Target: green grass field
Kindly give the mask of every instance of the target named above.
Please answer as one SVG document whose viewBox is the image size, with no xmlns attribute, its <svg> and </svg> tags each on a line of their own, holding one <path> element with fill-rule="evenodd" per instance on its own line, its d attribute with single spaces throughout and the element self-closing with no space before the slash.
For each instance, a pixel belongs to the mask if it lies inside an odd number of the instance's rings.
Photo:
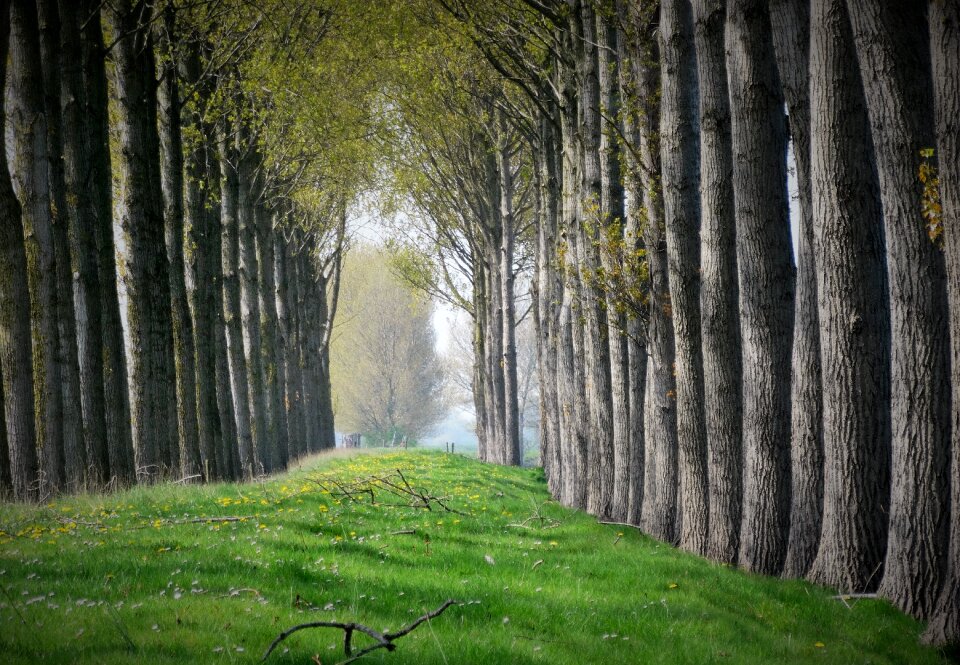
<svg viewBox="0 0 960 665">
<path fill-rule="evenodd" d="M 114 495 L 64 498 L 42 507 L 0 505 L 0 663 L 115 663 L 258 662 L 272 640 L 285 628 L 307 621 L 357 621 L 377 630 L 396 630 L 449 598 L 463 601 L 396 642 L 395 652 L 376 651 L 359 663 L 945 663 L 943 655 L 917 644 L 921 626 L 882 601 L 832 599 L 832 591 L 801 582 L 759 577 L 684 554 L 628 528 L 603 525 L 550 501 L 540 471 L 484 465 L 460 456 L 417 451 L 321 457 L 288 474 L 257 484 L 139 488 Z M 340 499 L 331 478 L 345 484 L 377 474 L 397 479 L 397 468 L 416 489 L 445 500 L 451 511 L 382 505 L 401 501 L 380 489 L 372 506 L 369 494 Z M 335 663 L 344 659 L 342 631 L 312 628 L 289 637 L 267 660 L 271 663 Z M 359 635 L 355 649 L 370 642 Z"/>
</svg>

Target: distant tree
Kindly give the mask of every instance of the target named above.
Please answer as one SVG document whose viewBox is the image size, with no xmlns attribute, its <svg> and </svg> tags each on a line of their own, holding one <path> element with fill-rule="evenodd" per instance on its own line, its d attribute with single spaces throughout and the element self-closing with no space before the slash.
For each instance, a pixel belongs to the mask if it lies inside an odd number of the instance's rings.
<svg viewBox="0 0 960 665">
<path fill-rule="evenodd" d="M 428 433 L 445 415 L 444 372 L 440 357 L 435 348 L 435 334 L 431 322 L 432 307 L 429 302 L 396 277 L 391 271 L 388 257 L 373 249 L 362 249 L 349 254 L 345 263 L 342 284 L 339 321 L 334 330 L 331 353 L 331 373 L 338 426 L 349 431 L 358 431 L 374 442 L 388 442 L 395 436 L 416 439 Z"/>
</svg>

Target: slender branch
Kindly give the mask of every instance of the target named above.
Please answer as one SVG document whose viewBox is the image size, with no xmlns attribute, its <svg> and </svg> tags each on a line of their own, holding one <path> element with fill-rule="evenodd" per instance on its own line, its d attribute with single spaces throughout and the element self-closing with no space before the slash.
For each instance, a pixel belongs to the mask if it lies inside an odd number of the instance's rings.
<svg viewBox="0 0 960 665">
<path fill-rule="evenodd" d="M 279 634 L 269 646 L 260 661 L 265 662 L 277 646 L 293 634 L 299 631 L 311 628 L 336 628 L 344 631 L 344 649 L 347 659 L 340 662 L 339 665 L 346 665 L 355 661 L 373 651 L 381 648 L 391 651 L 396 649 L 394 641 L 408 634 L 424 623 L 436 618 L 452 605 L 456 604 L 460 601 L 449 599 L 436 609 L 423 615 L 399 630 L 391 633 L 381 633 L 362 624 L 351 622 L 321 621 L 299 624 L 288 629 Z M 351 644 L 352 636 L 355 631 L 363 632 L 375 640 L 374 644 L 354 653 Z"/>
</svg>

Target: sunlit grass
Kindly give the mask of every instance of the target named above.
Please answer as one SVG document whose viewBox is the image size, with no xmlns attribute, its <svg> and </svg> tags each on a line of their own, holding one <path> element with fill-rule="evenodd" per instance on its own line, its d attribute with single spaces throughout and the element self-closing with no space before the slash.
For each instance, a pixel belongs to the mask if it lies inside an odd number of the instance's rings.
<svg viewBox="0 0 960 665">
<path fill-rule="evenodd" d="M 549 501 L 540 471 L 503 468 L 436 452 L 412 451 L 311 459 L 300 468 L 262 483 L 140 488 L 107 497 L 87 496 L 63 499 L 39 508 L 3 504 L 0 525 L 0 663 L 64 662 L 109 663 L 257 662 L 277 633 L 297 623 L 319 620 L 359 621 L 377 630 L 396 629 L 451 597 L 464 602 L 398 641 L 395 653 L 377 652 L 364 660 L 373 663 L 944 663 L 937 651 L 917 646 L 920 625 L 880 600 L 836 601 L 831 591 L 800 582 L 757 577 L 684 554 L 627 528 L 603 525 Z M 344 482 L 401 469 L 412 485 L 444 498 L 460 513 L 358 503 L 337 499 L 321 481 L 334 476 Z M 318 629 L 300 632 L 282 644 L 268 662 L 334 663 L 343 659 L 341 632 Z M 397 498 L 378 494 L 380 504 Z"/>
</svg>

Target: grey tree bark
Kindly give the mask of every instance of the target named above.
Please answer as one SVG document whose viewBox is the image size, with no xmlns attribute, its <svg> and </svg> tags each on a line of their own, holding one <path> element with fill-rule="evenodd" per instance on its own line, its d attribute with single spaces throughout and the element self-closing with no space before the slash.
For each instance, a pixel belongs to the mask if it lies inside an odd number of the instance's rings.
<svg viewBox="0 0 960 665">
<path fill-rule="evenodd" d="M 637 261 L 643 248 L 642 238 L 645 215 L 643 206 L 644 192 L 644 181 L 634 149 L 642 143 L 642 104 L 639 93 L 640 64 L 632 54 L 639 54 L 636 34 L 639 28 L 637 18 L 623 2 L 618 5 L 620 24 L 625 27 L 619 35 L 618 46 L 619 67 L 618 72 L 623 121 L 624 140 L 631 142 L 631 147 L 622 151 L 625 187 L 624 214 L 623 260 L 626 271 L 625 283 L 629 305 L 626 315 L 628 416 L 628 433 L 629 449 L 626 478 L 628 489 L 626 522 L 640 526 L 645 493 L 646 449 L 648 443 L 644 425 L 648 356 L 646 332 L 643 328 L 643 320 L 649 316 L 649 308 L 642 303 L 647 287 L 639 273 Z"/>
<path fill-rule="evenodd" d="M 566 458 L 564 480 L 566 505 L 583 509 L 587 507 L 587 431 L 589 427 L 589 412 L 586 401 L 586 383 L 584 365 L 584 334 L 577 308 L 581 296 L 577 277 L 578 237 L 579 157 L 576 144 L 578 115 L 576 77 L 572 68 L 561 64 L 560 78 L 563 95 L 560 113 L 561 162 L 560 166 L 561 202 L 561 226 L 560 230 L 563 280 L 559 313 L 558 392 L 561 410 L 561 423 Z"/>
<path fill-rule="evenodd" d="M 250 399 L 250 416 L 254 473 L 270 470 L 272 441 L 269 436 L 262 359 L 259 296 L 258 263 L 256 241 L 256 211 L 262 191 L 261 179 L 258 174 L 259 165 L 255 160 L 248 132 L 242 129 L 237 136 L 239 152 L 237 214 L 239 232 L 239 283 L 243 349 L 246 362 L 246 378 Z"/>
<path fill-rule="evenodd" d="M 86 17 L 81 29 L 84 86 L 86 90 L 84 113 L 86 119 L 86 142 L 89 154 L 86 160 L 88 190 L 91 194 L 95 221 L 93 232 L 100 289 L 98 296 L 100 305 L 105 415 L 110 480 L 127 486 L 136 480 L 133 444 L 129 386 L 117 281 L 118 277 L 113 229 L 113 206 L 108 99 L 104 44 L 101 23 L 101 2 L 97 0 L 82 0 L 79 16 Z"/>
<path fill-rule="evenodd" d="M 787 212 L 785 155 L 786 139 L 783 97 L 775 63 L 767 4 L 761 0 L 731 0 L 728 5 L 725 41 L 732 116 L 733 176 L 735 203 L 743 364 L 743 406 L 744 484 L 739 563 L 751 571 L 777 575 L 782 569 L 787 547 L 790 504 L 790 366 L 794 311 L 794 273 Z"/>
<path fill-rule="evenodd" d="M 9 470 L 14 499 L 25 501 L 39 499 L 34 399 L 30 300 L 26 251 L 21 207 L 14 192 L 7 165 L 6 132 L 0 132 L 0 364 L 2 383 L 5 435 L 9 456 Z M 6 54 L 10 32 L 10 23 L 4 21 L 0 26 L 0 53 Z M 3 56 L 0 60 L 0 83 L 3 89 L 7 88 L 7 58 Z M 0 127 L 6 127 L 5 94 L 0 100 Z M 10 16 L 10 2 L 4 0 L 0 5 L 0 16 Z"/>
<path fill-rule="evenodd" d="M 605 7 L 596 12 L 596 36 L 598 43 L 599 112 L 601 123 L 599 148 L 600 156 L 600 173 L 601 267 L 607 275 L 615 274 L 623 260 L 625 223 L 624 196 L 619 138 L 623 134 L 619 85 L 620 43 L 618 16 Z M 611 385 L 613 472 L 610 518 L 624 523 L 629 517 L 631 492 L 631 473 L 637 471 L 632 456 L 634 443 L 631 439 L 630 382 L 627 312 L 620 295 L 611 289 L 606 292 L 605 306 L 608 322 L 607 336 L 609 347 Z"/>
<path fill-rule="evenodd" d="M 302 378 L 298 352 L 296 346 L 296 323 L 294 319 L 295 309 L 291 304 L 297 300 L 297 290 L 294 265 L 290 256 L 290 245 L 279 231 L 274 235 L 274 249 L 276 292 L 276 304 L 279 334 L 278 347 L 282 347 L 283 357 L 282 367 L 284 374 L 283 378 L 285 411 L 288 424 L 289 442 L 288 447 L 290 462 L 294 461 L 302 455 L 304 442 L 302 404 Z"/>
<path fill-rule="evenodd" d="M 700 300 L 702 331 L 705 424 L 707 439 L 707 473 L 709 480 L 709 522 L 706 555 L 713 560 L 731 563 L 737 560 L 742 502 L 742 446 L 741 355 L 736 252 L 736 228 L 732 175 L 731 121 L 724 50 L 725 0 L 694 0 L 693 8 L 699 89 L 700 138 L 701 280 Z"/>
<path fill-rule="evenodd" d="M 73 282 L 72 291 L 76 317 L 76 334 L 79 369 L 79 382 L 82 423 L 84 433 L 87 480 L 97 486 L 110 477 L 106 424 L 106 408 L 104 390 L 104 358 L 100 296 L 101 287 L 94 230 L 97 221 L 93 198 L 88 179 L 88 166 L 91 156 L 87 140 L 89 119 L 85 114 L 87 90 L 84 85 L 82 41 L 77 3 L 67 0 L 59 0 L 60 31 L 59 90 L 62 116 L 65 198 Z"/>
<path fill-rule="evenodd" d="M 257 222 L 257 235 L 260 252 L 259 268 L 260 306 L 263 335 L 263 359 L 265 371 L 265 389 L 268 402 L 269 429 L 271 441 L 271 468 L 276 469 L 286 469 L 289 459 L 289 432 L 286 410 L 284 405 L 285 383 L 284 355 L 278 326 L 277 305 L 277 283 L 275 277 L 275 225 L 272 213 L 261 206 Z"/>
<path fill-rule="evenodd" d="M 13 490 L 8 443 L 7 427 L 5 417 L 5 410 L 0 407 L 0 497 L 8 501 L 11 498 Z M 0 404 L 2 404 L 4 398 L 2 373 L 2 351 L 0 351 Z M 7 8 L 0 2 L 0 10 L 6 15 Z M 2 83 L 3 76 L 0 76 L 0 83 Z M 2 307 L 2 301 L 0 301 L 0 307 Z M 4 279 L 0 276 L 0 280 Z"/>
<path fill-rule="evenodd" d="M 665 0 L 661 5 L 661 80 L 662 92 L 660 130 L 663 198 L 675 347 L 679 494 L 678 499 L 679 545 L 684 549 L 702 555 L 706 554 L 709 520 L 707 465 L 707 444 L 705 424 L 703 358 L 700 307 L 700 249 L 698 238 L 700 232 L 699 177 L 699 149 L 696 54 L 694 50 L 692 15 L 689 0 Z"/>
<path fill-rule="evenodd" d="M 876 584 L 875 573 L 882 566 L 886 535 L 889 482 L 890 427 L 889 412 L 889 316 L 881 208 L 864 97 L 847 13 L 843 0 L 817 0 L 813 3 L 811 42 L 812 175 L 815 261 L 818 275 L 820 351 L 824 367 L 831 369 L 823 375 L 824 486 L 822 536 L 818 516 L 793 513 L 799 521 L 792 526 L 791 545 L 801 542 L 797 572 L 807 555 L 806 548 L 819 541 L 819 549 L 809 572 L 810 579 L 845 591 L 861 592 Z"/>
<path fill-rule="evenodd" d="M 214 433 L 218 474 L 225 479 L 236 479 L 242 477 L 239 459 L 237 424 L 234 406 L 224 312 L 224 285 L 222 265 L 222 175 L 217 128 L 208 126 L 205 131 L 204 147 L 207 190 L 209 198 L 204 210 L 206 221 L 208 252 L 205 265 L 209 280 L 213 350 L 215 392 L 214 396 L 219 427 Z"/>
<path fill-rule="evenodd" d="M 601 203 L 602 193 L 600 142 L 601 130 L 598 45 L 595 12 L 592 2 L 580 2 L 579 21 L 572 21 L 572 26 L 580 42 L 577 49 L 580 96 L 579 110 L 580 120 L 578 151 L 580 155 L 582 186 L 578 194 L 579 206 L 577 256 L 581 292 L 580 313 L 584 320 L 584 350 L 586 395 L 590 419 L 587 433 L 587 512 L 599 516 L 609 516 L 612 506 L 614 471 L 614 427 L 607 314 L 604 307 L 606 295 L 597 277 L 601 265 L 599 248 L 602 219 Z"/>
<path fill-rule="evenodd" d="M 221 133 L 219 147 L 222 183 L 221 190 L 221 266 L 223 285 L 223 311 L 225 338 L 232 391 L 237 441 L 237 470 L 242 478 L 253 477 L 255 466 L 251 430 L 250 394 L 247 379 L 247 368 L 243 345 L 240 287 L 238 273 L 239 269 L 238 176 L 236 167 L 238 156 L 229 139 Z"/>
<path fill-rule="evenodd" d="M 928 16 L 934 89 L 934 109 L 942 216 L 942 222 L 948 280 L 952 401 L 951 406 L 951 434 L 952 468 L 950 478 L 952 497 L 948 556 L 945 582 L 931 614 L 931 619 L 922 639 L 935 644 L 960 643 L 960 387 L 960 273 L 960 4 L 943 0 L 930 2 Z"/>
<path fill-rule="evenodd" d="M 10 73 L 7 84 L 10 107 L 8 121 L 13 127 L 13 146 L 10 170 L 14 188 L 20 201 L 27 253 L 32 325 L 35 380 L 38 384 L 36 422 L 37 443 L 42 471 L 41 492 L 45 495 L 60 488 L 63 482 L 63 416 L 58 317 L 58 289 L 50 197 L 47 128 L 44 110 L 37 5 L 33 0 L 15 0 L 10 7 Z"/>
<path fill-rule="evenodd" d="M 918 204 L 922 188 L 917 173 L 920 150 L 935 146 L 929 47 L 924 3 L 888 3 L 860 0 L 848 0 L 848 9 L 862 77 L 878 171 L 885 226 L 892 329 L 891 362 L 892 460 L 890 518 L 884 575 L 878 593 L 912 615 L 925 620 L 930 615 L 943 577 L 949 496 L 948 418 L 949 364 L 945 270 L 942 256 L 926 235 Z"/>
<path fill-rule="evenodd" d="M 511 149 L 506 121 L 502 116 L 499 120 L 499 144 L 497 148 L 497 170 L 500 178 L 499 201 L 501 226 L 499 256 L 501 321 L 502 325 L 502 356 L 497 360 L 503 374 L 504 392 L 504 439 L 502 443 L 502 463 L 509 465 L 522 465 L 520 443 L 516 340 L 516 323 L 514 285 L 514 253 L 516 226 L 513 207 L 514 184 L 513 171 L 510 154 Z"/>
<path fill-rule="evenodd" d="M 53 242 L 56 264 L 58 341 L 63 411 L 63 446 L 64 490 L 77 492 L 85 483 L 87 472 L 87 456 L 83 430 L 76 319 L 72 295 L 72 268 L 68 229 L 69 223 L 63 155 L 64 147 L 60 92 L 60 20 L 56 0 L 40 0 L 37 4 L 40 34 L 40 54 L 43 77 L 44 111 L 47 122 L 47 142 L 49 158 L 49 176 Z"/>
<path fill-rule="evenodd" d="M 161 175 L 166 252 L 169 263 L 169 281 L 175 377 L 178 437 L 180 449 L 180 472 L 184 478 L 200 474 L 203 470 L 198 420 L 196 354 L 193 324 L 186 285 L 186 269 L 184 255 L 184 155 L 178 61 L 180 57 L 174 45 L 178 38 L 173 6 L 163 8 L 162 26 L 157 29 L 159 46 L 163 57 L 158 71 L 160 83 L 158 91 Z"/>
<path fill-rule="evenodd" d="M 547 441 L 546 454 L 541 452 L 542 462 L 549 471 L 548 482 L 552 496 L 559 498 L 562 496 L 564 465 L 560 425 L 560 406 L 557 392 L 558 344 L 557 306 L 561 288 L 557 274 L 556 255 L 558 222 L 559 188 L 557 165 L 557 144 L 554 129 L 550 118 L 544 117 L 540 119 L 539 133 L 538 194 L 539 214 L 536 274 L 537 278 L 538 350 L 538 374 L 541 403 L 540 412 L 541 442 Z"/>
<path fill-rule="evenodd" d="M 784 576 L 803 577 L 816 557 L 823 506 L 823 447 L 821 365 L 817 297 L 817 271 L 815 262 L 810 169 L 810 133 L 809 66 L 810 14 L 809 3 L 802 0 L 777 0 L 770 3 L 771 21 L 775 52 L 789 112 L 789 124 L 799 192 L 800 216 L 798 227 L 797 276 L 791 390 L 791 471 L 792 484 L 791 525 Z"/>
<path fill-rule="evenodd" d="M 645 451 L 644 488 L 640 525 L 653 537 L 668 542 L 674 542 L 677 507 L 677 431 L 674 365 L 675 357 L 674 334 L 671 318 L 670 280 L 665 239 L 663 206 L 660 186 L 661 152 L 659 141 L 660 110 L 657 95 L 660 85 L 659 50 L 654 40 L 648 37 L 639 47 L 641 61 L 637 75 L 638 98 L 642 104 L 639 151 L 640 171 L 643 176 L 642 208 L 645 219 L 642 236 L 646 252 L 649 287 L 649 319 L 647 329 L 648 362 L 644 411 Z"/>
<path fill-rule="evenodd" d="M 137 473 L 139 477 L 150 480 L 161 475 L 171 460 L 169 445 L 170 403 L 170 331 L 169 273 L 164 248 L 164 229 L 153 46 L 149 26 L 152 6 L 141 0 L 124 0 L 111 7 L 110 17 L 114 33 L 122 36 L 116 44 L 114 54 L 120 152 L 121 158 L 119 167 L 125 187 L 120 213 L 121 226 L 129 241 L 125 268 L 132 365 L 130 390 Z"/>
<path fill-rule="evenodd" d="M 222 451 L 223 426 L 218 404 L 218 386 L 216 374 L 216 320 L 218 309 L 215 294 L 216 276 L 220 271 L 220 253 L 215 246 L 219 238 L 218 219 L 206 209 L 214 204 L 208 193 L 216 192 L 220 174 L 208 171 L 208 161 L 215 162 L 216 158 L 210 142 L 200 137 L 215 135 L 215 130 L 203 120 L 205 97 L 210 93 L 201 80 L 201 61 L 198 43 L 191 42 L 180 47 L 185 50 L 178 64 L 178 74 L 197 94 L 189 107 L 186 125 L 195 133 L 192 142 L 185 146 L 185 222 L 189 251 L 185 253 L 185 279 L 193 337 L 192 344 L 195 359 L 197 440 L 204 477 L 209 480 L 229 477 Z"/>
</svg>

